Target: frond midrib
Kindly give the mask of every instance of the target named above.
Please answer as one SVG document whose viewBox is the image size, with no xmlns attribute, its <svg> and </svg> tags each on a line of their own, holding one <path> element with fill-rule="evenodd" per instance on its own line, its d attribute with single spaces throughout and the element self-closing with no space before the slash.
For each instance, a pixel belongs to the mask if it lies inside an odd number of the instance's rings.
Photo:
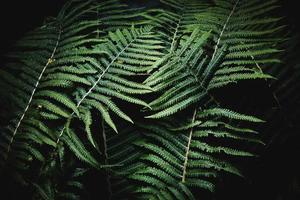
<svg viewBox="0 0 300 200">
<path fill-rule="evenodd" d="M 228 16 L 220 33 L 218 37 L 218 39 L 214 48 L 214 52 L 213 52 L 211 60 L 213 60 L 218 50 L 218 47 L 221 41 L 223 35 L 225 31 L 230 20 L 230 19 L 234 13 L 238 4 L 240 1 L 241 0 L 236 0 L 236 2 Z"/>
<path fill-rule="evenodd" d="M 95 82 L 92 86 L 83 96 L 79 101 L 76 106 L 78 108 L 79 108 L 86 98 L 92 93 L 95 88 L 99 83 L 108 71 L 110 68 L 121 55 L 136 41 L 139 37 L 143 36 L 143 35 L 148 33 L 148 31 L 142 33 L 141 34 L 134 38 L 119 52 L 107 66 L 102 73 L 100 73 Z M 60 132 L 60 133 L 58 137 L 56 142 L 56 146 L 57 146 L 61 139 L 65 130 L 66 126 L 64 126 Z M 72 112 L 69 118 L 71 118 L 75 113 L 76 112 Z"/>
<path fill-rule="evenodd" d="M 46 70 L 51 63 L 52 63 L 56 52 L 58 48 L 62 32 L 62 28 L 60 27 L 58 31 L 58 34 L 55 45 L 51 54 L 41 72 L 37 80 L 30 96 L 27 104 L 14 130 L 11 138 L 8 145 L 6 153 L 6 156 L 4 160 L 7 160 L 12 145 L 15 137 L 16 136 L 19 129 L 29 109 L 34 98 L 34 96 L 38 88 Z"/>
<path fill-rule="evenodd" d="M 194 130 L 194 127 L 193 127 L 190 129 L 188 141 L 186 149 L 185 157 L 183 167 L 182 179 L 181 182 L 184 183 L 185 183 L 186 179 L 187 169 L 188 160 L 190 149 L 190 147 L 191 143 Z M 197 111 L 197 109 L 195 109 L 193 115 L 191 123 L 194 123 L 196 119 Z"/>
</svg>

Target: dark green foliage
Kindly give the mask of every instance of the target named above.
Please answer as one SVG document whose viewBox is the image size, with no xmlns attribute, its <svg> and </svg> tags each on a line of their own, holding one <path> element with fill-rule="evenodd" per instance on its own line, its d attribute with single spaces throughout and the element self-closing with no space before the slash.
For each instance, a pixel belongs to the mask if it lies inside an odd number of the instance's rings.
<svg viewBox="0 0 300 200">
<path fill-rule="evenodd" d="M 233 1 L 161 0 L 161 9 L 148 9 L 130 8 L 118 0 L 96 1 L 73 0 L 66 4 L 57 16 L 39 28 L 29 33 L 15 45 L 16 52 L 8 54 L 9 63 L 0 69 L 0 80 L 1 104 L 6 106 L 5 114 L 1 114 L 0 175 L 8 174 L 29 189 L 33 199 L 82 199 L 84 190 L 82 178 L 87 177 L 85 171 L 101 172 L 105 175 L 100 179 L 94 180 L 96 185 L 103 183 L 110 199 L 196 199 L 199 191 L 215 191 L 220 176 L 227 174 L 244 177 L 237 163 L 260 154 L 254 147 L 265 145 L 256 130 L 264 120 L 272 119 L 272 111 L 262 120 L 238 106 L 232 109 L 222 97 L 229 87 L 242 81 L 254 82 L 262 80 L 265 84 L 274 81 L 280 101 L 295 105 L 299 99 L 299 95 L 294 95 L 299 87 L 297 62 L 287 69 L 280 69 L 280 59 L 284 53 L 277 47 L 283 42 L 281 18 L 273 17 L 272 11 L 278 7 L 276 0 L 260 1 L 237 0 Z M 294 78 L 286 79 L 292 69 Z M 277 85 L 276 76 L 283 85 Z"/>
<path fill-rule="evenodd" d="M 28 168 L 27 162 L 35 158 L 43 162 L 44 158 L 37 147 L 44 144 L 55 147 L 56 131 L 52 129 L 45 123 L 47 119 L 54 120 L 67 118 L 72 112 L 79 114 L 77 107 L 71 96 L 67 91 L 75 85 L 80 84 L 87 85 L 91 84 L 80 77 L 80 74 L 91 74 L 96 72 L 87 64 L 83 65 L 85 61 L 91 59 L 86 55 L 94 53 L 85 46 L 92 42 L 82 33 L 97 25 L 94 20 L 85 19 L 81 17 L 93 9 L 89 2 L 83 3 L 79 5 L 70 2 L 65 6 L 54 20 L 30 33 L 21 41 L 16 44 L 16 48 L 23 51 L 12 53 L 8 56 L 12 61 L 1 74 L 2 78 L 2 83 L 7 90 L 6 94 L 10 108 L 13 112 L 8 116 L 9 122 L 2 132 L 1 159 L 1 164 L 2 168 L 8 168 L 15 167 L 22 170 Z M 72 70 L 72 68 L 78 68 L 78 70 Z M 19 174 L 15 175 L 21 178 Z M 81 19 L 82 23 L 78 23 Z"/>
<path fill-rule="evenodd" d="M 189 199 L 194 199 L 191 189 L 200 188 L 214 192 L 214 180 L 220 172 L 225 172 L 240 176 L 242 176 L 240 172 L 230 161 L 230 157 L 245 157 L 254 156 L 254 154 L 242 149 L 238 149 L 235 147 L 230 147 L 234 141 L 240 143 L 244 142 L 261 143 L 257 138 L 256 132 L 250 129 L 237 126 L 241 121 L 258 122 L 263 122 L 255 117 L 240 114 L 229 110 L 223 109 L 215 108 L 206 110 L 195 110 L 192 114 L 191 121 L 183 122 L 178 122 L 179 126 L 173 123 L 159 123 L 156 125 L 150 125 L 143 127 L 146 141 L 138 141 L 137 145 L 145 149 L 145 155 L 141 157 L 141 162 L 144 163 L 137 172 L 135 172 L 130 176 L 132 179 L 144 182 L 145 186 L 140 187 L 136 192 L 141 193 L 148 198 Z M 218 143 L 222 144 L 221 140 L 232 140 L 225 146 L 217 146 Z M 219 142 L 215 144 L 206 143 L 214 138 Z M 232 122 L 230 126 L 228 120 Z"/>
</svg>

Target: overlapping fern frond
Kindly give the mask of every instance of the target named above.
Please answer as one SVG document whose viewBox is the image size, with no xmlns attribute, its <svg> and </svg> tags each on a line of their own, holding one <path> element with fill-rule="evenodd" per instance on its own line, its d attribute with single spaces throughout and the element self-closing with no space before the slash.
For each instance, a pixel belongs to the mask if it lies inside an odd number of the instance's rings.
<svg viewBox="0 0 300 200">
<path fill-rule="evenodd" d="M 219 48 L 226 46 L 227 50 L 220 72 L 217 73 L 213 81 L 218 85 L 214 87 L 219 87 L 243 79 L 255 79 L 257 74 L 248 73 L 249 70 L 254 70 L 259 73 L 265 71 L 265 68 L 275 63 L 281 62 L 277 58 L 276 54 L 281 51 L 277 49 L 278 43 L 283 39 L 277 37 L 279 32 L 283 29 L 283 26 L 278 26 L 278 21 L 282 18 L 276 17 L 272 17 L 271 12 L 278 7 L 275 0 L 269 0 L 262 3 L 256 3 L 259 1 L 246 1 L 242 0 L 232 1 L 217 0 L 214 5 L 204 12 L 197 15 L 198 23 L 196 26 L 203 30 L 210 31 L 213 36 L 214 46 L 214 50 L 212 56 L 214 59 Z M 243 76 L 235 76 L 235 73 L 243 73 Z M 219 75 L 223 75 L 226 74 L 226 77 L 219 77 Z"/>
<path fill-rule="evenodd" d="M 27 145 L 27 139 L 40 144 L 49 144 L 55 148 L 62 134 L 57 134 L 55 130 L 48 128 L 44 120 L 58 120 L 65 119 L 69 122 L 72 116 L 82 117 L 86 124 L 89 139 L 92 141 L 88 125 L 91 121 L 91 113 L 87 107 L 92 107 L 100 111 L 108 123 L 116 130 L 107 111 L 107 106 L 120 116 L 130 121 L 129 117 L 125 114 L 111 101 L 110 97 L 116 96 L 120 99 L 145 106 L 145 103 L 125 94 L 142 94 L 150 91 L 149 88 L 117 76 L 129 75 L 146 70 L 142 67 L 151 66 L 151 62 L 160 54 L 156 49 L 160 49 L 159 45 L 153 47 L 149 46 L 158 42 L 151 39 L 149 26 L 140 30 L 134 28 L 110 33 L 108 40 L 106 34 L 108 30 L 116 30 L 120 27 L 132 25 L 133 19 L 130 23 L 129 18 L 137 18 L 140 14 L 115 1 L 106 1 L 102 3 L 96 3 L 92 1 L 70 1 L 61 11 L 56 19 L 31 33 L 18 43 L 16 47 L 25 51 L 12 54 L 11 59 L 18 62 L 9 64 L 8 71 L 3 71 L 2 75 L 4 80 L 3 84 L 11 91 L 11 102 L 16 103 L 11 107 L 16 110 L 16 116 L 12 116 L 13 120 L 3 133 L 6 139 L 1 146 L 6 150 L 0 151 L 3 155 L 3 163 L 7 160 L 14 144 L 18 137 Z M 27 146 L 28 152 L 42 161 L 42 155 L 34 147 Z M 133 13 L 125 17 L 119 14 L 121 8 Z M 94 99 L 86 99 L 92 91 L 93 98 L 101 98 L 101 103 Z M 77 102 L 71 95 L 73 90 L 77 91 Z M 78 109 L 82 102 L 89 105 L 79 110 Z M 97 15 L 96 21 L 93 16 L 96 9 Z M 138 59 L 144 59 L 142 63 L 138 63 Z M 69 139 L 69 144 L 76 144 Z M 73 137 L 73 141 L 80 141 Z M 11 155 L 17 155 L 13 151 Z M 123 94 L 118 93 L 121 89 Z M 100 84 L 103 90 L 99 89 Z M 108 12 L 112 14 L 108 17 Z M 126 23 L 121 21 L 126 19 Z M 13 76 L 18 73 L 18 77 Z M 17 148 L 26 148 L 21 146 Z M 106 40 L 105 44 L 101 45 Z"/>
<path fill-rule="evenodd" d="M 144 164 L 137 172 L 133 173 L 130 177 L 141 182 L 141 185 L 136 192 L 140 194 L 146 199 L 195 199 L 192 194 L 194 189 L 199 188 L 214 191 L 214 187 L 215 179 L 220 172 L 225 172 L 240 176 L 243 176 L 238 169 L 229 159 L 233 157 L 247 157 L 255 155 L 244 148 L 239 148 L 231 146 L 234 142 L 241 143 L 246 142 L 261 143 L 257 138 L 256 132 L 250 129 L 238 126 L 240 122 L 257 123 L 262 121 L 254 117 L 237 113 L 227 109 L 214 108 L 203 110 L 199 109 L 194 112 L 191 121 L 179 122 L 180 126 L 175 123 L 157 123 L 153 125 L 144 126 L 144 133 L 147 139 L 145 141 L 141 140 L 136 145 L 143 147 L 146 151 L 141 159 Z M 215 140 L 214 144 L 208 141 Z"/>
<path fill-rule="evenodd" d="M 111 128 L 117 132 L 116 126 L 112 119 L 110 112 L 114 113 L 117 116 L 126 121 L 133 123 L 130 117 L 121 110 L 119 106 L 115 103 L 115 99 L 145 107 L 149 107 L 147 103 L 135 97 L 135 95 L 144 94 L 151 92 L 151 88 L 129 79 L 136 74 L 145 72 L 150 69 L 160 54 L 159 50 L 162 48 L 159 41 L 155 39 L 155 35 L 152 31 L 150 25 L 137 29 L 133 27 L 130 29 L 124 29 L 109 33 L 109 39 L 104 43 L 93 47 L 97 50 L 103 52 L 103 56 L 99 56 L 97 59 L 97 65 L 95 69 L 99 72 L 93 76 L 88 76 L 87 78 L 91 83 L 91 87 L 79 88 L 75 94 L 77 101 L 76 108 L 79 109 L 81 119 L 84 123 L 86 128 L 87 136 L 92 145 L 97 149 L 97 145 L 91 133 L 92 115 L 92 110 L 97 110 L 103 119 Z M 61 131 L 57 142 L 59 141 L 60 137 L 64 135 L 64 131 L 68 131 L 70 120 L 68 120 L 66 124 Z M 71 119 L 77 113 L 73 112 L 69 119 Z"/>
<path fill-rule="evenodd" d="M 117 0 L 95 1 L 73 0 L 66 4 L 55 18 L 51 19 L 43 26 L 27 34 L 16 46 L 17 51 L 9 55 L 10 63 L 0 71 L 0 91 L 2 96 L 0 102 L 7 110 L 0 114 L 0 173 L 13 172 L 13 176 L 21 181 L 24 169 L 31 169 L 38 165 L 39 173 L 30 174 L 35 180 L 32 185 L 36 192 L 35 199 L 81 199 L 74 191 L 83 186 L 77 179 L 83 171 L 77 170 L 76 157 L 80 160 L 80 167 L 102 170 L 106 173 L 105 180 L 110 199 L 197 199 L 194 195 L 195 191 L 204 190 L 214 191 L 216 181 L 220 174 L 226 173 L 243 176 L 234 161 L 240 158 L 255 156 L 255 152 L 248 149 L 248 145 L 263 144 L 258 138 L 255 126 L 263 121 L 253 116 L 239 113 L 238 108 L 232 111 L 220 97 L 215 97 L 214 92 L 222 90 L 228 85 L 244 80 L 261 79 L 267 81 L 273 77 L 263 72 L 272 64 L 279 63 L 277 45 L 282 39 L 277 37 L 282 29 L 278 24 L 280 18 L 270 17 L 272 11 L 277 8 L 276 0 L 259 1 L 231 0 L 200 1 L 196 0 L 161 0 L 162 9 L 147 9 L 131 8 Z M 277 87 L 282 100 L 288 102 L 298 102 L 299 94 L 290 99 L 289 92 L 294 92 L 299 88 L 297 83 L 299 71 L 296 66 L 293 79 L 283 83 L 282 87 Z M 274 67 L 273 76 L 289 76 L 292 72 Z M 65 187 L 56 183 L 62 179 L 67 180 Z M 64 160 L 71 160 L 68 165 L 64 165 Z M 136 119 L 145 115 L 147 119 Z M 33 159 L 42 163 L 36 164 Z"/>
<path fill-rule="evenodd" d="M 201 34 L 199 33 L 199 29 L 196 29 L 185 43 L 173 54 L 165 55 L 170 58 L 161 66 L 160 70 L 151 75 L 145 82 L 148 85 L 157 91 L 165 91 L 165 93 L 149 104 L 153 110 L 156 110 L 160 112 L 148 117 L 153 118 L 159 118 L 168 116 L 178 112 L 197 102 L 201 102 L 214 101 L 216 105 L 220 103 L 210 94 L 210 90 L 225 85 L 222 79 L 229 79 L 226 81 L 235 81 L 238 79 L 263 78 L 270 78 L 271 76 L 257 72 L 255 70 L 244 68 L 240 66 L 222 70 L 222 65 L 227 54 L 227 49 L 225 46 L 217 50 L 213 57 L 208 56 L 205 50 L 209 41 L 210 33 L 208 32 Z M 232 78 L 228 78 L 228 73 L 231 72 Z"/>
<path fill-rule="evenodd" d="M 90 40 L 85 34 L 90 33 L 89 29 L 95 27 L 98 23 L 93 20 L 85 19 L 83 16 L 91 11 L 94 7 L 90 5 L 90 1 L 80 3 L 76 1 L 66 4 L 65 6 L 54 20 L 41 27 L 25 36 L 15 47 L 22 51 L 10 54 L 11 63 L 7 65 L 7 70 L 1 70 L 2 84 L 7 87 L 7 93 L 12 113 L 10 117 L 10 122 L 4 129 L 1 134 L 1 166 L 9 168 L 13 167 L 20 168 L 27 168 L 25 161 L 31 160 L 33 156 L 39 160 L 43 160 L 43 157 L 33 144 L 47 144 L 51 146 L 55 146 L 55 131 L 48 128 L 45 119 L 58 119 L 67 118 L 72 112 L 79 114 L 77 106 L 65 90 L 75 85 L 89 85 L 91 83 L 80 77 L 83 74 L 93 74 L 95 71 L 88 62 L 93 60 L 89 55 L 98 53 L 85 47 L 85 45 L 100 41 L 96 39 Z M 78 23 L 79 19 L 83 22 Z"/>
<path fill-rule="evenodd" d="M 207 33 L 201 34 L 194 32 L 189 38 L 182 41 L 182 45 L 177 48 L 175 52 L 167 54 L 159 63 L 160 69 L 148 78 L 145 83 L 158 91 L 163 91 L 165 94 L 151 103 L 153 110 L 161 111 L 150 117 L 162 117 L 167 116 L 185 108 L 191 104 L 205 98 L 205 96 L 211 96 L 210 100 L 215 98 L 208 94 L 210 90 L 223 87 L 231 83 L 235 83 L 240 80 L 253 79 L 267 79 L 272 77 L 263 73 L 261 64 L 267 64 L 271 62 L 278 62 L 278 59 L 270 59 L 274 53 L 279 52 L 274 46 L 274 42 L 279 41 L 270 37 L 269 35 L 282 27 L 276 27 L 271 23 L 271 28 L 265 27 L 265 23 L 270 22 L 270 19 L 254 25 L 264 13 L 250 12 L 256 7 L 256 3 L 248 5 L 245 1 L 237 1 L 234 3 L 222 1 L 217 1 L 216 6 L 209 8 L 209 12 L 204 12 L 198 15 L 199 24 L 191 27 L 196 27 L 205 32 L 205 31 L 210 33 L 212 41 L 201 47 L 201 40 L 207 40 Z M 261 5 L 263 9 L 270 4 L 272 5 L 273 1 L 266 4 Z M 278 18 L 272 18 L 272 22 L 278 20 Z M 268 59 L 264 59 L 267 55 Z"/>
<path fill-rule="evenodd" d="M 156 113 L 148 118 L 164 118 L 196 105 L 189 124 L 178 130 L 187 130 L 186 134 L 178 135 L 180 143 L 167 133 L 174 129 L 173 123 L 167 123 L 166 127 L 159 126 L 154 129 L 158 132 L 146 134 L 154 142 L 141 141 L 139 144 L 155 154 L 146 157 L 145 166 L 139 172 L 132 175 L 133 179 L 141 181 L 148 186 L 140 188 L 139 192 L 144 194 L 146 198 L 161 199 L 193 199 L 192 191 L 187 188 L 203 188 L 213 191 L 213 185 L 209 178 L 216 177 L 218 171 L 226 171 L 234 174 L 241 175 L 236 169 L 227 163 L 219 160 L 216 154 L 221 153 L 234 157 L 253 155 L 246 151 L 241 151 L 223 146 L 219 140 L 216 145 L 206 138 L 214 137 L 218 139 L 224 137 L 233 140 L 260 143 L 257 139 L 245 135 L 239 136 L 236 132 L 254 133 L 254 131 L 236 126 L 234 121 L 262 122 L 256 118 L 236 113 L 222 108 L 222 103 L 212 95 L 211 90 L 221 88 L 231 83 L 235 83 L 240 80 L 253 79 L 268 79 L 273 77 L 263 73 L 261 65 L 279 61 L 271 58 L 273 54 L 279 52 L 274 46 L 274 42 L 279 42 L 268 35 L 282 28 L 274 28 L 272 23 L 267 31 L 264 25 L 265 21 L 254 25 L 264 12 L 256 15 L 249 11 L 256 8 L 255 4 L 248 4 L 244 1 L 237 1 L 233 2 L 217 1 L 215 6 L 213 6 L 197 16 L 200 24 L 191 26 L 194 30 L 189 37 L 182 37 L 181 41 L 177 41 L 179 45 L 164 57 L 158 65 L 159 69 L 144 82 L 155 90 L 163 94 L 149 104 Z M 190 165 L 189 160 L 190 149 L 195 149 L 209 154 L 197 154 L 200 152 L 193 152 Z M 187 173 L 187 165 L 195 172 L 189 177 Z M 262 9 L 274 2 L 263 4 Z M 271 22 L 279 20 L 273 18 Z M 248 17 L 247 13 L 254 15 Z M 154 121 L 153 126 L 158 126 Z M 255 40 L 258 44 L 253 45 Z M 194 131 L 197 136 L 193 137 Z M 217 118 L 208 118 L 213 116 Z"/>
<path fill-rule="evenodd" d="M 191 31 L 187 28 L 190 26 L 197 23 L 195 15 L 200 13 L 204 11 L 210 5 L 204 1 L 186 0 L 181 0 L 177 1 L 173 0 L 161 0 L 161 4 L 167 8 L 162 10 L 154 17 L 150 18 L 152 20 L 151 22 L 156 28 L 161 37 L 161 39 L 166 47 L 166 53 L 176 50 L 182 37 L 188 32 Z"/>
</svg>

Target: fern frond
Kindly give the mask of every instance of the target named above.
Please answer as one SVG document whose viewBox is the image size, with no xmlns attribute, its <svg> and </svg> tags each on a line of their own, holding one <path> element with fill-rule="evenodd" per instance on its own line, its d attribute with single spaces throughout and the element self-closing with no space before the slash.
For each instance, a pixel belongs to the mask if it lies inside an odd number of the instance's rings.
<svg viewBox="0 0 300 200">
<path fill-rule="evenodd" d="M 196 188 L 202 188 L 210 191 L 214 191 L 215 178 L 224 172 L 240 176 L 242 175 L 235 165 L 230 162 L 230 158 L 254 156 L 254 154 L 249 152 L 245 149 L 227 146 L 231 143 L 224 143 L 224 141 L 231 141 L 257 143 L 262 143 L 255 137 L 255 131 L 245 128 L 238 127 L 238 124 L 242 121 L 258 123 L 262 121 L 252 116 L 244 115 L 226 109 L 216 108 L 218 109 L 195 110 L 191 119 L 177 128 L 170 129 L 170 126 L 176 126 L 177 122 L 160 123 L 153 125 L 143 125 L 143 133 L 147 139 L 136 142 L 137 145 L 145 149 L 144 156 L 139 160 L 145 165 L 129 177 L 143 184 L 135 191 L 140 195 L 159 199 L 167 196 L 173 199 L 194 199 L 191 189 Z M 214 145 L 207 143 L 212 136 L 214 138 L 220 142 Z M 229 125 L 228 121 L 229 119 L 233 119 Z"/>
<path fill-rule="evenodd" d="M 215 6 L 196 16 L 199 22 L 197 26 L 204 30 L 212 30 L 215 46 L 214 45 L 215 50 L 225 45 L 229 46 L 224 65 L 229 66 L 233 64 L 226 63 L 226 59 L 230 60 L 234 59 L 236 61 L 244 62 L 248 67 L 262 69 L 270 63 L 265 60 L 267 55 L 268 60 L 278 52 L 275 44 L 281 42 L 274 38 L 275 34 L 281 31 L 283 27 L 277 25 L 278 21 L 282 19 L 280 18 L 269 17 L 268 13 L 277 8 L 276 1 L 271 0 L 259 5 L 242 0 L 228 2 L 220 0 L 216 2 Z"/>
<path fill-rule="evenodd" d="M 73 153 L 81 160 L 96 168 L 100 168 L 99 163 L 87 150 L 80 140 L 72 130 L 68 130 L 68 133 L 63 135 L 62 139 L 68 146 Z"/>
<path fill-rule="evenodd" d="M 47 127 L 46 119 L 63 119 L 68 117 L 73 112 L 80 115 L 76 105 L 69 94 L 65 91 L 75 85 L 90 85 L 90 82 L 81 78 L 79 74 L 91 74 L 95 73 L 90 64 L 82 65 L 87 59 L 86 55 L 95 54 L 101 54 L 85 47 L 88 43 L 90 45 L 96 41 L 84 40 L 78 44 L 78 38 L 82 39 L 81 35 L 90 34 L 90 28 L 97 26 L 96 22 L 82 17 L 92 10 L 91 1 L 71 1 L 65 5 L 58 15 L 56 19 L 29 33 L 14 46 L 21 52 L 11 53 L 8 57 L 13 60 L 0 74 L 2 84 L 8 87 L 7 95 L 10 100 L 10 104 L 12 112 L 11 116 L 6 116 L 10 121 L 1 135 L 5 144 L 1 150 L 2 154 L 1 163 L 2 167 L 9 169 L 13 162 L 21 162 L 30 160 L 31 156 L 30 152 L 35 154 L 35 158 L 39 155 L 36 146 L 28 152 L 22 152 L 22 156 L 18 156 L 19 152 L 23 151 L 19 147 L 37 143 L 41 146 L 43 143 L 55 146 L 53 130 Z M 84 21 L 85 26 L 81 26 L 83 25 L 77 21 Z M 77 59 L 73 59 L 75 54 Z M 71 73 L 62 73 L 62 71 L 67 72 Z M 32 124 L 33 120 L 36 124 Z"/>
<path fill-rule="evenodd" d="M 216 5 L 209 8 L 198 15 L 199 25 L 192 25 L 194 32 L 188 37 L 184 37 L 178 42 L 181 44 L 176 47 L 175 51 L 168 54 L 163 58 L 158 61 L 159 70 L 154 73 L 144 82 L 156 91 L 165 93 L 149 104 L 158 113 L 148 116 L 151 118 L 160 118 L 169 116 L 184 110 L 192 104 L 199 102 L 206 102 L 212 100 L 217 105 L 219 104 L 215 97 L 211 96 L 211 90 L 220 88 L 242 80 L 264 79 L 265 80 L 274 78 L 264 73 L 262 65 L 268 64 L 279 61 L 271 57 L 280 51 L 275 48 L 273 44 L 279 42 L 272 39 L 272 34 L 283 28 L 273 26 L 276 20 L 272 21 L 272 23 L 266 22 L 269 27 L 265 28 L 265 24 L 259 24 L 259 27 L 251 25 L 244 26 L 242 22 L 240 26 L 231 27 L 232 24 L 237 24 L 236 20 L 240 20 L 240 16 L 235 12 L 241 12 L 244 17 L 253 13 L 244 14 L 243 9 L 248 10 L 242 6 L 247 2 L 240 0 L 233 2 L 216 1 Z M 256 15 L 242 20 L 255 20 L 261 17 Z M 252 39 L 257 40 L 254 45 Z M 266 8 L 263 5 L 261 9 Z M 212 48 L 212 52 L 208 49 Z M 177 3 L 171 2 L 175 5 Z"/>
<path fill-rule="evenodd" d="M 95 48 L 100 49 L 105 52 L 105 56 L 101 56 L 99 59 L 100 72 L 95 76 L 88 76 L 87 79 L 91 80 L 91 86 L 86 89 L 80 89 L 77 93 L 77 103 L 76 108 L 82 108 L 89 109 L 94 108 L 98 110 L 108 125 L 116 131 L 116 126 L 111 117 L 107 109 L 126 121 L 133 122 L 114 102 L 114 99 L 119 99 L 126 102 L 142 106 L 149 107 L 145 102 L 133 96 L 133 94 L 143 94 L 151 92 L 151 88 L 143 85 L 137 82 L 131 81 L 129 79 L 132 74 L 121 73 L 121 77 L 119 71 L 130 72 L 130 67 L 135 68 L 139 68 L 145 72 L 152 66 L 155 61 L 151 55 L 148 59 L 148 53 L 132 53 L 132 49 L 138 49 L 147 50 L 147 52 L 157 52 L 155 46 L 145 49 L 143 45 L 147 45 L 148 40 L 154 41 L 153 32 L 151 31 L 152 27 L 147 26 L 142 28 L 137 29 L 133 27 L 130 29 L 117 30 L 116 32 L 109 32 L 109 39 L 106 43 L 96 46 Z M 65 128 L 63 128 L 57 140 L 58 143 L 63 133 Z M 136 44 L 140 45 L 138 47 L 134 46 Z M 71 115 L 72 117 L 75 113 L 74 111 Z"/>
</svg>

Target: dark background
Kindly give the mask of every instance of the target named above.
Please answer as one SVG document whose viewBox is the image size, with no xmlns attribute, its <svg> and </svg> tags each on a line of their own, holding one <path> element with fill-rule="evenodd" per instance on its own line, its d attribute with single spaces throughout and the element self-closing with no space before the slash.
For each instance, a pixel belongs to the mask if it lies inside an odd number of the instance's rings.
<svg viewBox="0 0 300 200">
<path fill-rule="evenodd" d="M 58 11 L 66 0 L 6 0 L 8 1 L 2 0 L 0 10 L 0 24 L 1 40 L 0 38 L 1 51 L 0 53 L 6 52 L 8 48 L 15 40 L 19 38 L 27 31 L 42 24 L 45 17 L 50 16 L 55 16 Z M 293 28 L 299 31 L 300 27 L 299 24 L 300 14 L 298 5 L 298 1 L 294 0 L 282 0 L 282 15 L 287 17 L 287 19 L 290 23 Z M 127 0 L 129 4 L 145 6 L 145 4 L 148 6 L 156 5 L 159 0 Z"/>
<path fill-rule="evenodd" d="M 254 200 L 299 200 L 300 198 L 293 190 L 293 187 L 298 187 L 297 183 L 292 182 L 299 178 L 300 166 L 294 162 L 299 156 L 299 136 L 294 141 L 290 141 L 266 153 L 261 159 L 250 165 L 246 171 L 248 182 L 238 178 L 228 178 L 224 177 L 223 181 L 216 195 L 216 199 L 220 200 L 224 199 L 239 200 L 237 199 L 245 200 L 249 199 Z M 42 24 L 46 16 L 55 16 L 66 0 L 10 0 L 6 1 L 2 0 L 0 11 L 0 31 L 1 35 L 0 40 L 0 55 L 6 54 L 12 44 L 28 31 Z M 300 30 L 300 11 L 296 0 L 282 0 L 279 16 L 286 16 L 285 22 L 291 27 L 289 29 L 294 31 L 294 34 Z M 153 6 L 159 3 L 157 0 L 127 0 L 133 6 Z M 96 184 L 102 188 L 100 179 Z M 205 200 L 205 197 L 200 198 Z M 104 193 L 102 197 L 106 195 Z"/>
<path fill-rule="evenodd" d="M 64 4 L 68 0 L 6 0 L 1 0 L 0 15 L 0 29 L 1 37 L 0 42 L 1 46 L 0 50 L 0 54 L 2 54 L 8 50 L 11 45 L 15 41 L 19 38 L 26 32 L 36 27 L 41 25 L 46 17 L 51 16 L 56 16 L 59 10 Z M 128 4 L 135 6 L 153 6 L 159 3 L 157 0 L 123 0 Z"/>
</svg>

